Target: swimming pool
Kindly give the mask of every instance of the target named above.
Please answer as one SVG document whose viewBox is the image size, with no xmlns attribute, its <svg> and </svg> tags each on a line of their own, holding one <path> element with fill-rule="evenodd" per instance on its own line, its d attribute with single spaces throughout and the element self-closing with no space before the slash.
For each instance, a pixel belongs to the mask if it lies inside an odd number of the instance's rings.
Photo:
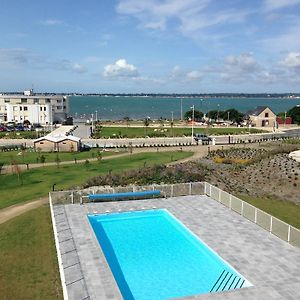
<svg viewBox="0 0 300 300">
<path fill-rule="evenodd" d="M 89 215 L 88 217 L 124 299 L 167 299 L 235 289 L 251 286 L 249 282 L 199 239 L 177 219 L 166 210 L 152 210 L 105 214 L 101 215 Z"/>
</svg>

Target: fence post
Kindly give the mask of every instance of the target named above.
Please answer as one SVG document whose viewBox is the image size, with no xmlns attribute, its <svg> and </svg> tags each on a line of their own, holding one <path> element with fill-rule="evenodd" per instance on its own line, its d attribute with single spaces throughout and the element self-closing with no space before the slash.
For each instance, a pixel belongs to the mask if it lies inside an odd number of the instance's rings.
<svg viewBox="0 0 300 300">
<path fill-rule="evenodd" d="M 72 191 L 71 194 L 71 203 L 74 204 L 74 191 Z"/>
<path fill-rule="evenodd" d="M 241 200 L 242 203 L 241 214 L 243 217 L 244 205 L 244 201 Z"/>
<path fill-rule="evenodd" d="M 257 208 L 255 206 L 255 225 L 257 222 Z"/>
<path fill-rule="evenodd" d="M 221 202 L 221 189 L 219 189 L 219 193 L 218 198 L 219 200 L 217 201 Z"/>
<path fill-rule="evenodd" d="M 291 231 L 291 227 L 289 224 L 288 229 L 288 235 L 287 242 L 290 243 L 290 237 Z"/>
<path fill-rule="evenodd" d="M 273 218 L 271 215 L 270 226 L 270 232 L 272 232 L 273 226 Z"/>
<path fill-rule="evenodd" d="M 211 197 L 211 189 L 212 185 L 210 184 L 209 183 L 210 187 L 210 192 L 209 196 Z"/>
<path fill-rule="evenodd" d="M 229 194 L 230 195 L 229 200 L 229 208 L 232 209 L 232 196 L 233 195 Z"/>
<path fill-rule="evenodd" d="M 173 186 L 175 185 L 171 184 L 171 197 L 173 197 Z"/>
<path fill-rule="evenodd" d="M 204 182 L 204 195 L 207 195 L 207 184 L 208 183 Z"/>
<path fill-rule="evenodd" d="M 189 195 L 192 195 L 192 183 L 190 181 L 189 186 Z"/>
</svg>

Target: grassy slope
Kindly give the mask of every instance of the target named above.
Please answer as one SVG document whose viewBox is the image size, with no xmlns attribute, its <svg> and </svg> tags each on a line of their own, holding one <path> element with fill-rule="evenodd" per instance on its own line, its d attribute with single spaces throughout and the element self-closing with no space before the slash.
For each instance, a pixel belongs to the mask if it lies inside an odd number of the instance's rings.
<svg viewBox="0 0 300 300">
<path fill-rule="evenodd" d="M 0 295 L 0 299 L 62 299 L 62 293 L 59 275 L 50 215 L 50 211 L 47 205 L 31 211 L 0 225 Z"/>
<path fill-rule="evenodd" d="M 147 166 L 158 164 L 170 163 L 171 159 L 176 160 L 184 158 L 192 155 L 192 152 L 156 152 L 152 153 L 144 153 L 134 154 L 131 156 L 122 157 L 108 160 L 104 160 L 100 162 L 94 162 L 87 165 L 83 164 L 76 164 L 61 166 L 58 168 L 57 166 L 34 169 L 21 173 L 23 184 L 19 181 L 17 175 L 13 174 L 5 175 L 1 175 L 0 196 L 0 209 L 15 204 L 36 198 L 46 196 L 49 191 L 52 190 L 52 185 L 56 182 L 56 189 L 65 189 L 71 186 L 79 185 L 85 182 L 88 178 L 111 171 L 116 172 L 124 170 L 143 167 L 146 161 Z"/>
<path fill-rule="evenodd" d="M 19 164 L 34 163 L 41 162 L 36 160 L 43 155 L 45 158 L 45 162 L 55 162 L 57 157 L 62 161 L 74 161 L 75 157 L 77 160 L 86 159 L 97 158 L 98 153 L 98 149 L 93 149 L 89 151 L 77 152 L 70 153 L 72 152 L 48 153 L 40 153 L 26 150 L 22 156 L 22 151 L 16 151 L 0 152 L 0 162 L 6 164 L 10 164 L 13 160 Z M 113 152 L 101 152 L 102 157 L 106 156 L 121 153 Z"/>
<path fill-rule="evenodd" d="M 160 128 L 149 127 L 146 129 L 142 127 L 103 127 L 101 133 L 100 137 L 106 138 L 109 137 L 113 137 L 126 136 L 131 138 L 134 137 L 143 137 L 146 135 L 152 136 L 153 135 L 158 135 L 156 136 L 162 135 L 171 137 L 174 136 L 191 136 L 191 128 L 173 128 L 173 130 L 169 127 L 161 128 L 168 131 L 160 132 Z M 201 128 L 194 127 L 194 133 L 206 133 L 210 135 L 217 135 L 238 134 L 249 133 L 249 128 Z M 252 128 L 251 133 L 263 132 L 263 131 Z M 158 131 L 154 131 L 155 128 Z"/>
<path fill-rule="evenodd" d="M 278 218 L 282 220 L 295 227 L 300 229 L 300 206 L 288 201 L 282 201 L 273 199 L 265 198 L 256 198 L 244 195 L 238 195 L 238 197 L 245 201 Z"/>
</svg>

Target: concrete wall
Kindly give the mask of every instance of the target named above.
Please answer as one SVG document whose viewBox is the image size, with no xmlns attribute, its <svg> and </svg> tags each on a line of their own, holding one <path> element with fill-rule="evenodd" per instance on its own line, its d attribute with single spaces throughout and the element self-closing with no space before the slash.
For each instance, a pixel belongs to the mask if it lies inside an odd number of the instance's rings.
<svg viewBox="0 0 300 300">
<path fill-rule="evenodd" d="M 36 152 L 39 148 L 41 150 L 39 151 L 45 152 L 56 151 L 56 143 L 50 141 L 44 140 L 36 142 L 35 141 L 34 145 Z"/>
<path fill-rule="evenodd" d="M 61 152 L 69 152 L 73 151 L 75 152 L 79 151 L 79 143 L 78 143 L 74 141 L 69 140 L 65 140 L 58 143 L 57 142 L 58 151 Z"/>
</svg>

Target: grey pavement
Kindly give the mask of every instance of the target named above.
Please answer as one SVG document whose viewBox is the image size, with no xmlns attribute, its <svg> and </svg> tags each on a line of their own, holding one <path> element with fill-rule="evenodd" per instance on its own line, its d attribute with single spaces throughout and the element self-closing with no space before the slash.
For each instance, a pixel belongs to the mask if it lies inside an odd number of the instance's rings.
<svg viewBox="0 0 300 300">
<path fill-rule="evenodd" d="M 206 196 L 184 196 L 174 198 L 110 202 L 94 203 L 82 205 L 73 204 L 65 205 L 55 205 L 54 210 L 61 252 L 68 256 L 63 258 L 63 266 L 67 284 L 69 299 L 82 299 L 88 295 L 91 299 L 123 299 L 96 238 L 87 219 L 87 214 L 91 214 L 159 208 L 164 208 L 168 210 L 242 275 L 254 286 L 232 291 L 192 296 L 183 299 L 293 299 L 300 299 L 300 250 L 283 241 L 252 222 L 230 210 L 219 203 Z M 73 263 L 74 267 L 70 268 Z"/>
</svg>

